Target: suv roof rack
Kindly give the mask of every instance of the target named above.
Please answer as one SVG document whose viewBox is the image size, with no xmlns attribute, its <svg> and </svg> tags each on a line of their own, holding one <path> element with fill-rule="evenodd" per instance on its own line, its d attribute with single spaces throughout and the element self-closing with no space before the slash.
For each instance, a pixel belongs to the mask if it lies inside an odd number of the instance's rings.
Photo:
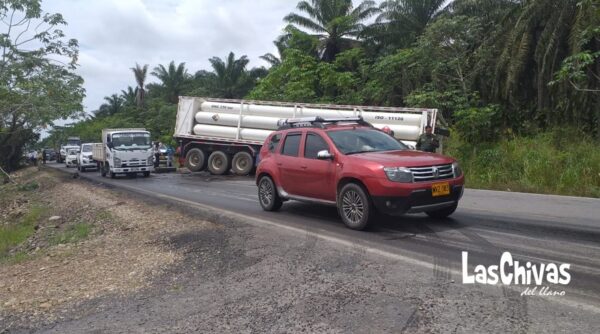
<svg viewBox="0 0 600 334">
<path fill-rule="evenodd" d="M 318 116 L 313 117 L 307 117 L 287 119 L 282 119 L 278 121 L 279 130 L 292 128 L 311 127 L 325 128 L 327 124 L 332 124 L 343 122 L 348 122 L 357 123 L 361 125 L 373 127 L 371 124 L 363 120 L 362 116 L 352 117 L 325 118 Z"/>
</svg>

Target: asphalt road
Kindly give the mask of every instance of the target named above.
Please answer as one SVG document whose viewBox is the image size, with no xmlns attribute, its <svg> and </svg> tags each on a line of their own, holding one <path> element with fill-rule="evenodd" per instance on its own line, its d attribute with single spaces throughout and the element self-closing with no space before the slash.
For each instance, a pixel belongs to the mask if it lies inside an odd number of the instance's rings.
<svg viewBox="0 0 600 334">
<path fill-rule="evenodd" d="M 286 202 L 279 213 L 263 212 L 257 201 L 257 189 L 252 178 L 229 176 L 216 177 L 205 174 L 154 174 L 149 178 L 134 178 L 120 177 L 116 179 L 102 178 L 97 171 L 78 174 L 88 180 L 185 205 L 214 209 L 225 215 L 245 218 L 249 224 L 272 229 L 282 229 L 299 237 L 310 235 L 340 247 L 355 245 L 372 255 L 405 263 L 406 268 L 426 269 L 434 278 L 454 282 L 468 289 L 469 285 L 462 284 L 461 253 L 466 250 L 469 255 L 469 273 L 473 273 L 473 267 L 479 263 L 485 266 L 498 265 L 503 252 L 509 251 L 518 262 L 544 263 L 569 264 L 571 279 L 568 285 L 546 284 L 553 291 L 565 291 L 564 296 L 520 296 L 527 286 L 482 286 L 499 289 L 498 299 L 506 299 L 515 319 L 527 318 L 531 321 L 552 321 L 553 314 L 538 319 L 530 314 L 545 308 L 550 311 L 581 315 L 582 319 L 570 318 L 573 322 L 596 320 L 595 326 L 600 324 L 597 319 L 600 312 L 600 200 L 595 199 L 475 190 L 468 189 L 454 215 L 445 220 L 434 220 L 423 214 L 408 215 L 394 218 L 382 217 L 370 231 L 357 232 L 347 229 L 337 215 L 336 208 L 296 202 Z M 73 173 L 73 169 L 66 169 L 64 165 L 48 164 L 48 166 Z M 593 329 L 595 324 L 587 323 Z M 570 330 L 578 327 L 565 327 Z"/>
</svg>

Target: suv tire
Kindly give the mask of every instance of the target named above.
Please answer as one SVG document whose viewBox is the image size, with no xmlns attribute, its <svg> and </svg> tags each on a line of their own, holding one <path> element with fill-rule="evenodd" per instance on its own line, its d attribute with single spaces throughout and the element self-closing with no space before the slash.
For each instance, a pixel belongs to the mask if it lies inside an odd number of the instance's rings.
<svg viewBox="0 0 600 334">
<path fill-rule="evenodd" d="M 454 205 L 444 208 L 432 211 L 427 211 L 426 213 L 429 217 L 441 219 L 443 218 L 447 218 L 449 216 L 456 210 L 458 203 L 455 203 Z"/>
<path fill-rule="evenodd" d="M 367 192 L 359 185 L 355 183 L 349 183 L 343 186 L 339 193 L 337 203 L 338 212 L 344 223 L 348 228 L 356 230 L 363 230 L 369 225 L 374 215 L 374 210 Z"/>
<path fill-rule="evenodd" d="M 270 176 L 264 176 L 259 180 L 258 187 L 258 196 L 261 207 L 266 211 L 276 211 L 280 209 L 283 203 L 278 193 L 274 183 Z"/>
</svg>

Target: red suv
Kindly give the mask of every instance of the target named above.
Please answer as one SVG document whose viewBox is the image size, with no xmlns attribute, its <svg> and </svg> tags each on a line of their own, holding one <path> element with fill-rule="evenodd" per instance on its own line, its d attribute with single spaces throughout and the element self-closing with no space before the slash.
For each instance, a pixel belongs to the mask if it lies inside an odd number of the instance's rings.
<svg viewBox="0 0 600 334">
<path fill-rule="evenodd" d="M 260 160 L 256 174 L 259 202 L 263 209 L 269 211 L 279 210 L 285 200 L 296 200 L 335 205 L 344 223 L 351 229 L 361 230 L 368 226 L 374 215 L 375 209 L 384 214 L 393 215 L 418 212 L 426 212 L 430 217 L 443 218 L 454 212 L 463 193 L 464 177 L 455 159 L 441 155 L 411 150 L 405 145 L 359 118 L 327 119 L 317 117 L 309 120 L 305 119 L 288 120 L 267 138 L 260 152 Z"/>
</svg>

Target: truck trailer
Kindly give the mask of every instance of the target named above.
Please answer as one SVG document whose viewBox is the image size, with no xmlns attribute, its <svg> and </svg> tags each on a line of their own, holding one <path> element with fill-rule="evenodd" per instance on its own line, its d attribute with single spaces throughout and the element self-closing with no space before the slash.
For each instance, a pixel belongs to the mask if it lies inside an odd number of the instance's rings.
<svg viewBox="0 0 600 334">
<path fill-rule="evenodd" d="M 211 174 L 221 175 L 231 170 L 235 175 L 248 175 L 258 163 L 258 155 L 265 139 L 274 131 L 278 129 L 280 121 L 284 119 L 318 116 L 323 117 L 355 117 L 360 116 L 375 127 L 381 129 L 387 127 L 392 130 L 395 138 L 410 146 L 414 146 L 418 138 L 425 130 L 426 125 L 436 126 L 437 109 L 360 106 L 259 101 L 222 99 L 181 96 L 179 100 L 174 137 L 180 146 L 180 152 L 188 169 L 193 172 L 208 170 Z"/>
<path fill-rule="evenodd" d="M 124 128 L 120 129 L 102 129 L 102 143 L 93 143 L 92 159 L 96 162 L 98 169 L 103 177 L 108 175 L 112 178 L 115 178 L 117 174 L 122 174 L 133 175 L 142 172 L 144 177 L 148 177 L 153 170 L 153 149 L 149 132 L 142 128 Z"/>
</svg>

